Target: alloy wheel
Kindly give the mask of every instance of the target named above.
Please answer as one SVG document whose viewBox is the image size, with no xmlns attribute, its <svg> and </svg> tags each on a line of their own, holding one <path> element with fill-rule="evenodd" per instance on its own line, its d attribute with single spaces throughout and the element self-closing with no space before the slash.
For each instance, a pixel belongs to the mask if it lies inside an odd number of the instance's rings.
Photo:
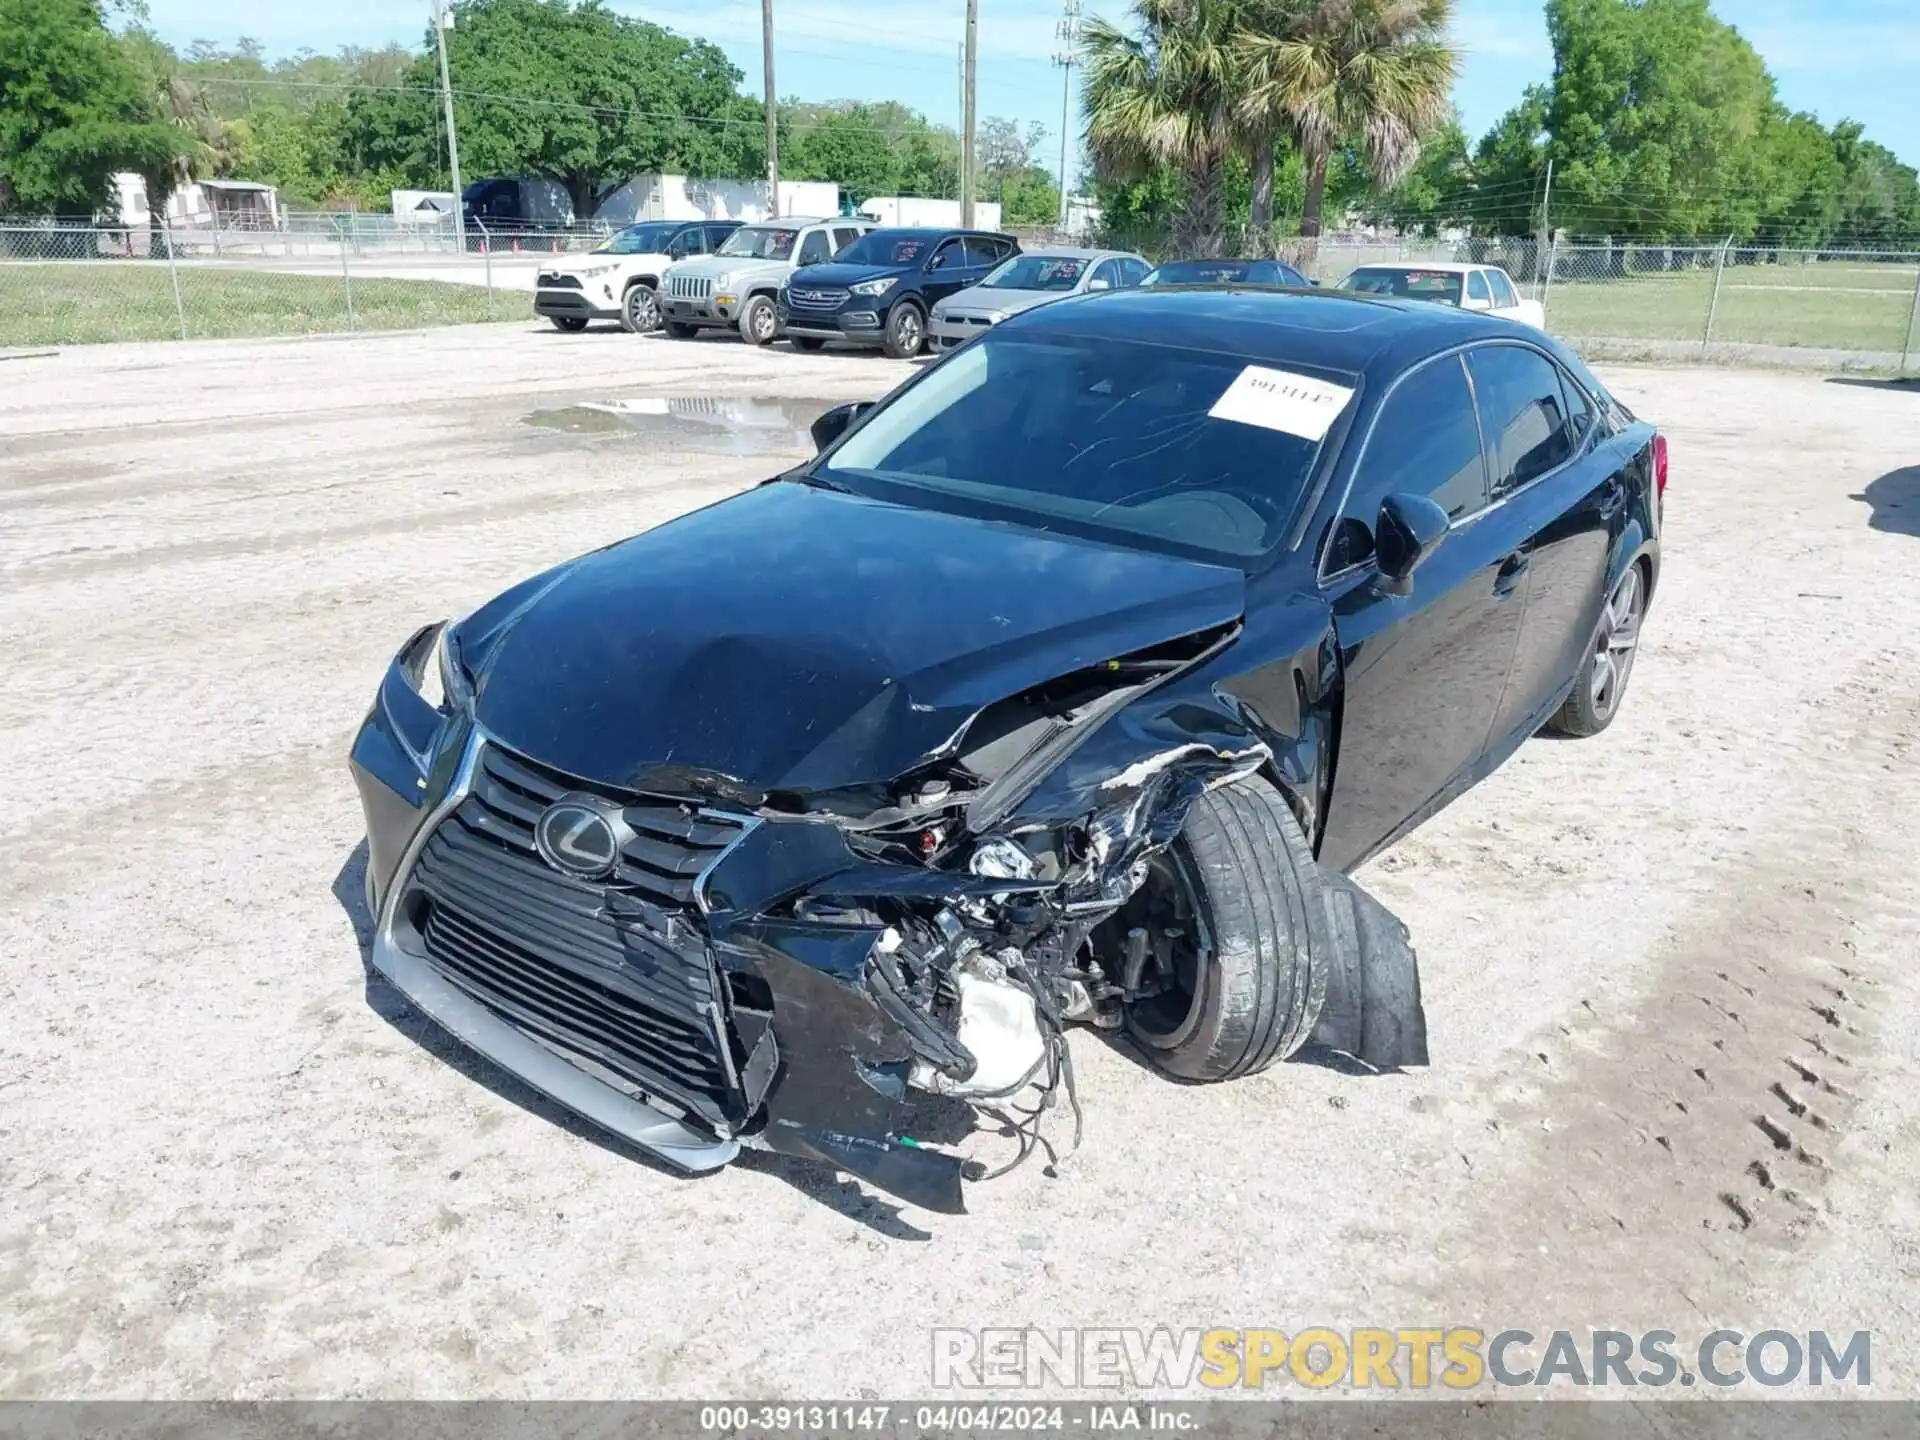
<svg viewBox="0 0 1920 1440">
<path fill-rule="evenodd" d="M 1606 607 L 1595 642 L 1590 685 L 1590 695 L 1594 710 L 1601 717 L 1610 716 L 1617 706 L 1626 686 L 1637 650 L 1641 622 L 1644 610 L 1644 591 L 1639 566 L 1630 566 L 1620 581 Z"/>
<path fill-rule="evenodd" d="M 648 333 L 659 327 L 660 313 L 657 298 L 653 290 L 644 285 L 635 285 L 628 290 L 625 301 L 629 329 L 636 333 Z"/>
</svg>

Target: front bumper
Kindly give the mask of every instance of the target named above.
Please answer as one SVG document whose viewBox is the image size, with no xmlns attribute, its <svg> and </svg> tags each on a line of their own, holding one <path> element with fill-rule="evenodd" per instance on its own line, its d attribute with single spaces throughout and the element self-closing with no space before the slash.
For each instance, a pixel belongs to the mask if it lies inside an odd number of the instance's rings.
<svg viewBox="0 0 1920 1440">
<path fill-rule="evenodd" d="M 586 291 L 569 289 L 542 289 L 535 292 L 534 307 L 536 314 L 545 317 L 578 318 L 590 320 L 620 320 L 621 313 L 617 303 L 599 304 Z"/>
<path fill-rule="evenodd" d="M 730 303 L 712 295 L 702 299 L 677 298 L 669 296 L 661 300 L 663 317 L 670 322 L 697 326 L 703 328 L 730 328 L 737 325 L 741 309 L 740 303 Z"/>
<path fill-rule="evenodd" d="M 995 322 L 985 317 L 936 315 L 928 323 L 929 345 L 936 350 L 951 349 L 989 330 Z"/>
<path fill-rule="evenodd" d="M 777 309 L 782 328 L 787 335 L 879 346 L 884 340 L 884 316 L 876 309 L 854 305 L 836 312 L 819 312 L 793 309 L 783 301 Z"/>
<path fill-rule="evenodd" d="M 371 967 L 453 1037 L 562 1106 L 686 1173 L 724 1167 L 744 1147 L 765 1148 L 833 1165 L 931 1210 L 961 1213 L 960 1160 L 903 1137 L 911 1043 L 865 991 L 862 964 L 879 933 L 738 915 L 715 915 L 692 909 L 666 916 L 615 887 L 598 892 L 598 910 L 519 907 L 502 931 L 453 909 L 445 916 L 449 838 L 491 783 L 484 755 L 514 755 L 476 724 L 433 709 L 418 693 L 419 673 L 437 630 L 429 626 L 397 655 L 352 748 L 351 769 L 368 825 L 369 900 L 375 909 Z M 683 1071 L 635 1069 L 635 1053 L 685 1051 L 694 1029 L 641 1033 L 624 996 L 653 994 L 689 954 L 687 978 L 713 996 L 706 1038 L 719 1040 L 712 1071 L 727 1078 L 717 1097 L 690 1098 Z M 788 884 L 795 843 L 748 828 L 712 869 L 713 894 L 748 895 L 774 871 Z M 500 891 L 516 896 L 571 886 L 570 899 L 582 900 L 581 882 L 564 881 L 536 867 L 500 875 Z M 575 1039 L 567 1024 L 583 1021 L 583 1030 L 632 1042 L 614 1056 Z M 435 925 L 458 927 L 478 967 L 447 951 Z M 829 825 L 808 842 L 828 846 L 840 839 Z M 656 939 L 662 920 L 678 941 L 669 949 Z M 584 996 L 612 1001 L 597 1013 Z M 550 931 L 529 922 L 549 915 Z"/>
</svg>

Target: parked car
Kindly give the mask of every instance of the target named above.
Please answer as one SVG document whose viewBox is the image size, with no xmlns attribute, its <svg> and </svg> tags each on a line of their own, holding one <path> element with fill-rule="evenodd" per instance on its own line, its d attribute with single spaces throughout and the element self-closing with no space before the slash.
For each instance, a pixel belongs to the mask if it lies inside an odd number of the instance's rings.
<svg viewBox="0 0 1920 1440">
<path fill-rule="evenodd" d="M 870 231 L 828 264 L 796 269 L 779 299 L 778 317 L 790 341 L 802 350 L 817 350 L 830 339 L 883 348 L 894 359 L 918 355 L 926 339 L 929 313 L 941 300 L 980 281 L 1001 262 L 1020 250 L 1012 236 L 986 232 L 919 228 L 880 228 Z"/>
<path fill-rule="evenodd" d="M 587 254 L 544 265 L 537 274 L 534 309 L 561 330 L 580 331 L 592 320 L 617 320 L 628 332 L 647 333 L 660 326 L 659 286 L 661 277 L 672 262 L 711 251 L 741 226 L 739 221 L 654 221 L 624 227 Z"/>
<path fill-rule="evenodd" d="M 1344 876 L 1485 777 L 1541 726 L 1592 736 L 1618 715 L 1658 572 L 1665 443 L 1547 336 L 1439 306 L 1320 293 L 1140 289 L 1061 300 L 1008 318 L 875 403 L 840 405 L 813 423 L 817 456 L 760 486 L 520 583 L 457 623 L 427 625 L 402 645 L 352 746 L 352 768 L 366 814 L 372 966 L 459 1041 L 582 1116 L 688 1171 L 724 1166 L 746 1143 L 825 1162 L 933 1209 L 961 1209 L 961 1162 L 908 1130 L 916 1091 L 997 1107 L 1014 1092 L 1072 1095 L 1065 1022 L 1125 1028 L 1153 1066 L 1189 1081 L 1245 1077 L 1319 1036 L 1371 1063 L 1408 1063 L 1369 1037 L 1422 1031 L 1410 955 Z M 1374 1006 L 1373 964 L 1393 953 L 1401 982 L 1384 1017 Z"/>
<path fill-rule="evenodd" d="M 1193 285 L 1273 288 L 1307 288 L 1315 284 L 1296 269 L 1281 260 L 1264 259 L 1222 259 L 1174 261 L 1158 266 L 1140 282 L 1148 286 Z"/>
<path fill-rule="evenodd" d="M 690 338 L 705 328 L 736 328 L 749 343 L 765 346 L 779 335 L 778 297 L 780 290 L 797 268 L 826 263 L 874 227 L 863 219 L 784 217 L 734 230 L 710 257 L 684 260 L 668 267 L 661 290 L 665 333 L 675 338 Z"/>
<path fill-rule="evenodd" d="M 928 328 L 933 349 L 947 349 L 965 342 L 983 329 L 1024 310 L 1068 295 L 1131 287 L 1140 283 L 1150 268 L 1145 260 L 1133 253 L 1104 250 L 1056 248 L 1012 256 L 989 273 L 979 284 L 935 303 Z"/>
<path fill-rule="evenodd" d="M 1353 293 L 1392 296 L 1489 314 L 1544 329 L 1545 312 L 1539 301 L 1523 298 L 1507 273 L 1498 266 L 1455 263 L 1385 263 L 1360 266 L 1339 283 L 1338 288 Z"/>
</svg>

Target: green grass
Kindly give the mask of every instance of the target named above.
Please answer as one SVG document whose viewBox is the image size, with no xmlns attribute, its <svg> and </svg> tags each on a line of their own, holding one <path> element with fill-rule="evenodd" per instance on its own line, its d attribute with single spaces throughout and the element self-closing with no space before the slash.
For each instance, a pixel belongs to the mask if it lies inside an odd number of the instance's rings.
<svg viewBox="0 0 1920 1440">
<path fill-rule="evenodd" d="M 257 337 L 357 330 L 405 329 L 532 317 L 530 295 L 498 291 L 490 298 L 485 288 L 430 280 L 353 278 L 349 287 L 340 276 L 284 274 L 226 268 L 185 266 L 178 268 L 179 304 L 176 308 L 173 276 L 164 262 L 79 262 L 0 263 L 0 346 L 61 344 L 181 338 L 180 310 L 184 308 L 188 338 Z"/>
<path fill-rule="evenodd" d="M 1914 266 L 1834 265 L 1728 266 L 1723 276 L 1711 334 L 1714 342 L 1898 353 L 1906 345 L 1917 273 Z M 1715 283 L 1711 269 L 1672 274 L 1592 281 L 1555 280 L 1547 300 L 1548 329 L 1565 337 L 1698 341 L 1704 335 Z"/>
</svg>

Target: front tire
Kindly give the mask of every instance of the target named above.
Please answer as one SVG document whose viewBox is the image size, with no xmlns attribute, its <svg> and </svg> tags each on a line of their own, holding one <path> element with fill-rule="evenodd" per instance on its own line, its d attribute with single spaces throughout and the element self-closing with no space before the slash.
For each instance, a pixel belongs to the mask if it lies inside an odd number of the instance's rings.
<svg viewBox="0 0 1920 1440">
<path fill-rule="evenodd" d="M 777 337 L 779 325 L 776 308 L 772 299 L 763 294 L 749 299 L 739 318 L 738 328 L 743 340 L 757 347 L 767 346 Z"/>
<path fill-rule="evenodd" d="M 1645 571 L 1637 562 L 1622 576 L 1605 606 L 1585 658 L 1568 697 L 1547 727 L 1561 734 L 1582 739 L 1596 735 L 1609 727 L 1619 711 L 1636 656 L 1647 599 Z"/>
<path fill-rule="evenodd" d="M 568 333 L 577 333 L 585 330 L 588 323 L 586 317 L 572 316 L 549 316 L 550 322 L 557 330 Z"/>
<path fill-rule="evenodd" d="M 1155 1067 L 1178 1078 L 1212 1082 L 1252 1075 L 1295 1052 L 1308 1040 L 1326 997 L 1330 953 L 1329 915 L 1312 849 L 1286 801 L 1273 786 L 1257 775 L 1199 797 L 1173 845 L 1151 862 L 1148 882 L 1113 922 L 1118 939 L 1137 926 L 1170 935 L 1164 959 L 1157 953 L 1149 961 L 1162 993 L 1126 1003 L 1125 1026 Z"/>
<path fill-rule="evenodd" d="M 628 287 L 623 297 L 621 311 L 621 325 L 628 333 L 641 334 L 650 333 L 660 327 L 661 315 L 657 293 L 653 287 L 641 281 Z"/>
<path fill-rule="evenodd" d="M 925 319 L 917 304 L 911 301 L 902 301 L 889 314 L 885 331 L 884 350 L 889 357 L 897 359 L 910 359 L 918 355 L 924 346 L 926 338 Z"/>
</svg>

